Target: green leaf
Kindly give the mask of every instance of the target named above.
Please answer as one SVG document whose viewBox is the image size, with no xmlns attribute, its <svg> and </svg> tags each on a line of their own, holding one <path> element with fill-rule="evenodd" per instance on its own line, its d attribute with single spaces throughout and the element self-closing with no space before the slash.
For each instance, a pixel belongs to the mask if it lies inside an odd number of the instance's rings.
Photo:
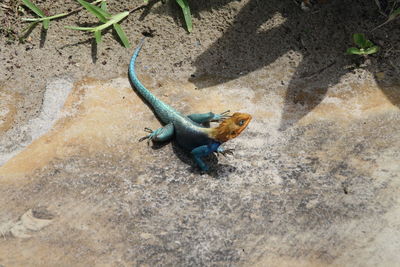
<svg viewBox="0 0 400 267">
<path fill-rule="evenodd" d="M 144 0 L 144 3 L 147 4 L 148 4 L 148 0 Z"/>
<path fill-rule="evenodd" d="M 182 10 L 184 15 L 184 17 L 186 24 L 188 32 L 192 32 L 192 19 L 189 5 L 187 1 L 188 0 L 176 0 L 177 4 L 178 3 Z"/>
<path fill-rule="evenodd" d="M 99 7 L 95 5 L 91 4 L 96 10 L 97 11 L 102 14 L 105 18 L 109 19 L 111 16 L 112 15 L 108 12 L 107 11 L 107 5 L 105 1 L 102 1 L 101 6 Z"/>
<path fill-rule="evenodd" d="M 41 17 L 45 17 L 45 15 L 42 10 L 41 10 L 34 4 L 30 1 L 28 0 L 22 0 L 25 6 L 26 6 L 30 9 L 36 14 Z"/>
<path fill-rule="evenodd" d="M 46 20 L 50 20 L 66 16 L 69 14 L 67 13 L 62 13 L 60 14 L 59 14 L 47 17 L 35 18 L 22 18 L 23 21 L 32 22 L 38 22 Z"/>
<path fill-rule="evenodd" d="M 369 48 L 375 45 L 369 40 L 366 40 L 365 43 L 365 47 L 363 48 Z"/>
<path fill-rule="evenodd" d="M 91 32 L 100 31 L 104 29 L 105 29 L 113 24 L 117 23 L 124 18 L 129 15 L 129 12 L 127 11 L 120 13 L 113 16 L 112 16 L 110 20 L 103 24 L 96 27 L 80 27 L 70 26 L 66 26 L 64 27 L 70 29 L 74 30 L 91 31 Z"/>
<path fill-rule="evenodd" d="M 101 43 L 101 31 L 95 31 L 94 33 L 96 41 L 97 44 Z"/>
<path fill-rule="evenodd" d="M 367 49 L 366 50 L 364 53 L 365 54 L 373 54 L 378 52 L 379 51 L 379 47 L 378 46 L 374 46 L 372 47 L 371 47 Z"/>
<path fill-rule="evenodd" d="M 43 27 L 46 31 L 49 27 L 50 20 L 49 19 L 45 19 L 44 21 L 43 19 Z"/>
<path fill-rule="evenodd" d="M 112 25 L 113 24 L 117 23 L 124 18 L 130 14 L 128 13 L 130 12 L 126 11 L 117 14 L 111 17 L 111 19 L 105 23 L 99 26 L 95 27 L 94 31 L 95 30 L 102 30 Z"/>
<path fill-rule="evenodd" d="M 106 12 L 107 12 L 107 2 L 106 1 L 102 1 L 101 4 L 101 9 Z"/>
<path fill-rule="evenodd" d="M 130 44 L 128 39 L 126 35 L 119 24 L 115 23 L 114 25 L 113 23 L 113 26 L 118 35 L 122 42 L 125 47 L 126 48 L 130 48 L 131 45 Z"/>
<path fill-rule="evenodd" d="M 364 34 L 357 34 L 359 33 L 353 35 L 353 37 L 354 43 L 358 45 L 359 47 L 364 48 L 365 48 L 366 39 Z"/>
<path fill-rule="evenodd" d="M 81 27 L 69 26 L 65 26 L 65 28 L 74 30 L 89 31 L 93 31 L 94 33 L 95 29 L 96 28 L 90 27 Z"/>
<path fill-rule="evenodd" d="M 353 47 L 349 48 L 348 48 L 346 52 L 347 54 L 351 54 L 362 55 L 363 53 L 360 49 Z"/>
<path fill-rule="evenodd" d="M 94 32 L 96 43 L 101 43 L 101 31 L 112 25 L 116 31 L 124 46 L 128 48 L 130 45 L 129 41 L 126 35 L 118 23 L 120 21 L 129 15 L 129 11 L 122 12 L 117 14 L 113 16 L 104 10 L 107 7 L 103 4 L 101 9 L 97 7 L 93 8 L 94 6 L 83 0 L 78 0 L 81 4 L 91 12 L 98 12 L 96 16 L 98 15 L 99 20 L 101 16 L 104 17 L 104 21 L 101 19 L 104 23 L 96 27 L 87 27 L 67 26 L 64 27 L 66 28 L 74 30 L 87 31 Z M 107 14 L 107 18 L 102 15 Z M 101 10 L 101 12 L 97 11 Z"/>
<path fill-rule="evenodd" d="M 90 12 L 98 18 L 101 22 L 106 23 L 108 18 L 110 17 L 110 15 L 109 13 L 94 5 L 83 0 L 77 0 L 78 2 Z"/>
</svg>

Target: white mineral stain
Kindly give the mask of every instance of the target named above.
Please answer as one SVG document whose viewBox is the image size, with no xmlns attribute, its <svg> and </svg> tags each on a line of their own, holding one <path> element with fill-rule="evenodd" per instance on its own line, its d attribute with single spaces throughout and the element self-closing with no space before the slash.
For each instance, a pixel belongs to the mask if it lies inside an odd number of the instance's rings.
<svg viewBox="0 0 400 267">
<path fill-rule="evenodd" d="M 0 153 L 0 167 L 11 158 L 15 156 L 35 140 L 50 130 L 56 121 L 60 118 L 62 114 L 61 110 L 69 94 L 73 87 L 73 83 L 71 79 L 67 78 L 55 78 L 47 83 L 43 101 L 43 105 L 40 114 L 35 118 L 31 120 L 25 125 L 21 126 L 21 131 L 25 133 L 27 137 L 25 142 L 23 142 L 15 146 L 13 150 Z M 1 116 L 3 112 L 0 115 Z"/>
</svg>

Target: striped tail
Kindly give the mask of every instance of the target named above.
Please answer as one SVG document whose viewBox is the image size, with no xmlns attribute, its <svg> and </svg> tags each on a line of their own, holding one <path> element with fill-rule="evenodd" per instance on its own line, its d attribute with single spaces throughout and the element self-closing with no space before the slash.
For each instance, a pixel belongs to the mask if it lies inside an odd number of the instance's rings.
<svg viewBox="0 0 400 267">
<path fill-rule="evenodd" d="M 129 69 L 129 74 L 131 81 L 137 90 L 140 95 L 149 103 L 154 110 L 156 114 L 160 119 L 163 123 L 167 123 L 171 122 L 172 118 L 178 114 L 178 112 L 170 106 L 166 104 L 154 95 L 141 83 L 137 77 L 135 70 L 135 62 L 142 47 L 146 38 L 143 38 L 135 50 L 130 62 Z"/>
</svg>

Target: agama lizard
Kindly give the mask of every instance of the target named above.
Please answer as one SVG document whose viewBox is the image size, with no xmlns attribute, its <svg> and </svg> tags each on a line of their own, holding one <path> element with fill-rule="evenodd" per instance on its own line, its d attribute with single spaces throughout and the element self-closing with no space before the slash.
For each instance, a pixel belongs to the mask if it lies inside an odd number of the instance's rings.
<svg viewBox="0 0 400 267">
<path fill-rule="evenodd" d="M 252 118 L 251 115 L 244 113 L 235 113 L 230 116 L 226 114 L 230 111 L 219 114 L 215 114 L 211 112 L 199 114 L 193 114 L 186 116 L 182 114 L 153 95 L 138 79 L 135 70 L 135 63 L 145 39 L 142 40 L 134 52 L 129 65 L 129 76 L 138 93 L 149 103 L 155 113 L 165 126 L 153 131 L 145 127 L 145 129 L 149 134 L 138 141 L 142 141 L 147 139 L 156 142 L 168 141 L 174 137 L 179 146 L 188 151 L 193 155 L 195 161 L 202 171 L 208 171 L 208 167 L 201 158 L 214 152 L 223 154 L 223 155 L 232 153 L 231 150 L 224 150 L 220 145 L 229 140 L 238 136 L 247 126 Z M 216 127 L 207 127 L 202 124 L 217 121 L 221 123 Z"/>
</svg>

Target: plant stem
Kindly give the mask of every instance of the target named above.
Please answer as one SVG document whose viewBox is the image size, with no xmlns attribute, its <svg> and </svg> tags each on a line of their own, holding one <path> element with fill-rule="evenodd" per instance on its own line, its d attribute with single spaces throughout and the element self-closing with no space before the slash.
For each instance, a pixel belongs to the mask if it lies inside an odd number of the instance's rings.
<svg viewBox="0 0 400 267">
<path fill-rule="evenodd" d="M 55 15 L 49 17 L 39 18 L 22 18 L 23 21 L 32 22 L 37 22 L 42 21 L 47 19 L 51 20 L 52 19 L 60 18 L 61 17 L 65 17 L 77 12 L 81 11 L 84 7 L 82 6 L 78 8 L 66 13 L 63 13 Z M 92 3 L 92 4 L 96 4 L 95 5 L 103 1 L 104 0 L 97 0 Z"/>
</svg>

